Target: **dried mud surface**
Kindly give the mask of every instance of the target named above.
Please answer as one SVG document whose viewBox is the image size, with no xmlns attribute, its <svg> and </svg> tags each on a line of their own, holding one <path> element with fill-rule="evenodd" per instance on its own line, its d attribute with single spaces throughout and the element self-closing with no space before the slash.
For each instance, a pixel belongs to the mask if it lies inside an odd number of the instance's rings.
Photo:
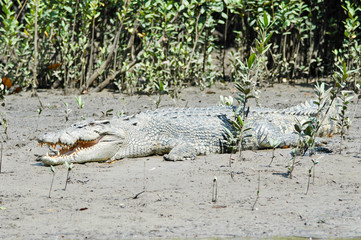
<svg viewBox="0 0 361 240">
<path fill-rule="evenodd" d="M 48 149 L 40 148 L 35 138 L 45 132 L 59 130 L 74 122 L 79 121 L 82 115 L 87 119 L 112 118 L 101 113 L 113 108 L 113 115 L 123 112 L 131 114 L 154 108 L 156 96 L 129 96 L 111 92 L 93 93 L 82 96 L 85 103 L 83 111 L 78 108 L 74 97 L 76 93 L 64 96 L 60 90 L 39 91 L 39 96 L 44 108 L 39 116 L 38 111 L 40 104 L 38 98 L 31 98 L 28 92 L 6 97 L 6 115 L 9 126 L 9 139 L 3 142 L 2 172 L 0 176 L 0 239 L 104 239 L 127 238 L 195 238 L 242 237 L 251 238 L 296 237 L 343 238 L 361 237 L 361 141 L 360 137 L 361 109 L 357 111 L 342 154 L 337 153 L 339 134 L 329 138 L 328 148 L 335 151 L 331 153 L 319 153 L 312 157 L 319 160 L 315 173 L 315 178 L 306 196 L 308 168 L 312 167 L 311 157 L 299 157 L 293 179 L 285 177 L 291 149 L 277 149 L 272 166 L 268 167 L 272 154 L 270 150 L 244 152 L 245 160 L 229 166 L 230 154 L 199 156 L 193 161 L 167 162 L 160 156 L 126 159 L 112 163 L 91 163 L 74 165 L 66 191 L 64 189 L 67 171 L 66 166 L 57 166 L 51 198 L 48 197 L 52 174 L 49 168 L 36 161 L 36 157 L 46 153 Z M 164 95 L 160 107 L 196 107 L 217 105 L 221 94 L 227 96 L 235 89 L 230 85 L 218 85 L 204 91 L 194 88 L 183 89 L 179 99 L 175 101 Z M 282 108 L 303 102 L 314 97 L 312 88 L 286 85 L 276 85 L 272 88 L 262 90 L 260 102 L 263 107 Z M 217 177 L 217 202 L 212 202 L 213 176 Z M 71 110 L 69 121 L 65 121 L 64 102 L 68 103 Z M 252 212 L 252 206 L 255 202 L 258 185 L 258 175 L 260 179 L 259 198 Z M 229 176 L 232 169 L 237 171 L 233 179 Z"/>
</svg>

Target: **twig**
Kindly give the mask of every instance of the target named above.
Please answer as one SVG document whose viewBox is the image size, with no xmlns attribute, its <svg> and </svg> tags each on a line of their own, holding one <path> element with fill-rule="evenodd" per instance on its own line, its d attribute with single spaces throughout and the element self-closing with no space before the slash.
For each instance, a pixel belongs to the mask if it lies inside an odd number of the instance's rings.
<svg viewBox="0 0 361 240">
<path fill-rule="evenodd" d="M 133 199 L 137 199 L 139 195 L 140 195 L 146 191 L 144 190 L 136 194 L 133 198 Z"/>
<path fill-rule="evenodd" d="M 25 0 L 24 3 L 23 3 L 21 8 L 19 12 L 16 16 L 15 19 L 17 20 L 22 12 L 25 6 L 26 6 L 27 0 Z"/>
</svg>

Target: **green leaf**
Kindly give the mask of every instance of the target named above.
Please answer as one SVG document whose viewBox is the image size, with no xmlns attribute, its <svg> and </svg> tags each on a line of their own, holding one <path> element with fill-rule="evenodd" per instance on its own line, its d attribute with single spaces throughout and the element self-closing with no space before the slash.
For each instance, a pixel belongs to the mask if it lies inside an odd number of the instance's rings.
<svg viewBox="0 0 361 240">
<path fill-rule="evenodd" d="M 255 60 L 255 53 L 254 53 L 249 57 L 248 62 L 247 64 L 249 69 L 251 68 Z"/>
<path fill-rule="evenodd" d="M 312 128 L 309 124 L 309 127 L 308 125 L 304 131 L 304 133 L 308 136 L 312 136 L 312 131 L 313 133 Z"/>
<path fill-rule="evenodd" d="M 145 6 L 146 9 L 149 8 L 149 7 L 151 3 L 151 1 L 149 0 L 150 1 L 146 1 Z"/>
<path fill-rule="evenodd" d="M 64 8 L 67 12 L 72 13 L 73 13 L 73 9 L 72 8 L 68 6 L 64 6 Z"/>
<path fill-rule="evenodd" d="M 71 162 L 70 165 L 68 161 L 65 161 L 65 164 L 69 172 L 70 171 L 72 170 L 73 165 Z"/>
<path fill-rule="evenodd" d="M 272 36 L 274 32 L 271 32 L 267 37 L 265 41 L 264 40 L 264 44 L 268 44 L 267 43 L 270 39 Z"/>
<path fill-rule="evenodd" d="M 95 14 L 94 18 L 98 18 L 100 14 L 100 12 L 99 12 Z"/>
<path fill-rule="evenodd" d="M 55 173 L 55 170 L 53 166 L 51 164 L 50 166 L 50 170 L 54 173 Z"/>
<path fill-rule="evenodd" d="M 269 24 L 269 16 L 267 12 L 265 10 L 264 12 L 264 21 L 263 22 L 265 27 L 266 25 L 266 28 Z"/>
<path fill-rule="evenodd" d="M 119 20 L 121 21 L 122 19 L 122 17 L 120 13 L 118 11 L 116 14 Z M 87 16 L 89 19 L 88 15 Z M 90 17 L 90 19 L 91 19 L 91 18 Z"/>
<path fill-rule="evenodd" d="M 159 90 L 162 91 L 164 90 L 163 80 L 162 82 L 160 79 L 159 84 Z"/>
<path fill-rule="evenodd" d="M 312 122 L 312 120 L 309 120 L 305 122 L 301 125 L 303 126 L 306 126 L 311 124 Z"/>
<path fill-rule="evenodd" d="M 297 124 L 294 125 L 295 130 L 299 133 L 303 132 L 302 131 L 299 125 Z"/>
<path fill-rule="evenodd" d="M 241 125 L 239 126 L 244 126 L 244 123 L 241 117 L 242 116 L 238 116 L 238 119 L 237 117 L 238 123 Z"/>
</svg>

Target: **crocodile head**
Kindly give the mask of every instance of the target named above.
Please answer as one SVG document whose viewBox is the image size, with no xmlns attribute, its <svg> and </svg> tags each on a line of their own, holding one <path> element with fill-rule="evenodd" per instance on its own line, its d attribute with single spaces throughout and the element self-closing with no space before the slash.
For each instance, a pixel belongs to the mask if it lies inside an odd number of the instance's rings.
<svg viewBox="0 0 361 240">
<path fill-rule="evenodd" d="M 116 154 L 120 147 L 126 143 L 127 135 L 122 129 L 117 129 L 111 126 L 111 121 L 92 121 L 88 122 L 83 122 L 74 124 L 70 127 L 60 131 L 47 133 L 37 139 L 41 146 L 48 145 L 51 152 L 39 158 L 45 165 L 58 165 L 66 162 L 73 163 L 71 162 L 81 163 L 93 161 L 105 161 L 111 159 Z"/>
</svg>

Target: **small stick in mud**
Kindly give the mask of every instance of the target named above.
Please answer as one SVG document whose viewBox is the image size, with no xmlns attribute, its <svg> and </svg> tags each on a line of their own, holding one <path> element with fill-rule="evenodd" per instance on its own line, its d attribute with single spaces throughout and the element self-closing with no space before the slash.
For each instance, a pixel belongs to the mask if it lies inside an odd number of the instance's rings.
<svg viewBox="0 0 361 240">
<path fill-rule="evenodd" d="M 73 165 L 72 163 L 70 164 L 66 161 L 65 160 L 65 165 L 66 165 L 68 172 L 67 170 L 67 175 L 65 184 L 64 191 L 66 190 L 67 186 L 67 184 L 70 179 L 69 175 L 71 170 L 72 170 Z"/>
<path fill-rule="evenodd" d="M 133 199 L 137 199 L 139 195 L 140 195 L 145 192 L 144 190 L 136 194 L 133 198 Z"/>
<path fill-rule="evenodd" d="M 213 180 L 212 195 L 212 202 L 217 202 L 217 178 L 215 175 Z"/>
<path fill-rule="evenodd" d="M 252 211 L 256 210 L 255 209 L 255 206 L 259 198 L 260 190 L 260 169 L 258 172 L 258 182 L 257 195 L 254 203 L 252 207 Z"/>
<path fill-rule="evenodd" d="M 50 187 L 49 194 L 48 198 L 51 198 L 51 192 L 52 188 L 55 175 L 55 170 L 53 166 L 51 164 L 50 169 L 51 170 L 53 174 L 51 183 Z"/>
<path fill-rule="evenodd" d="M 146 169 L 145 171 L 146 167 L 146 163 L 144 159 L 143 175 L 143 191 L 145 191 L 146 187 Z"/>
<path fill-rule="evenodd" d="M 0 145 L 1 143 L 0 156 L 0 172 L 1 174 L 2 165 L 3 151 L 3 143 L 1 140 Z"/>
</svg>

